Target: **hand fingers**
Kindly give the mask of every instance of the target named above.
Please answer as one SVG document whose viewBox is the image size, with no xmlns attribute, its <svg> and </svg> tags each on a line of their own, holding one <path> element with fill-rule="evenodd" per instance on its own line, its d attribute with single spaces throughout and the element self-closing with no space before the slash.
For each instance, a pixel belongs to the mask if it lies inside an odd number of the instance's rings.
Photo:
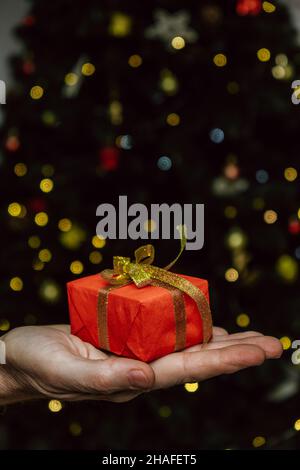
<svg viewBox="0 0 300 470">
<path fill-rule="evenodd" d="M 62 331 L 68 334 L 70 334 L 71 326 L 67 324 L 58 324 L 56 325 L 46 325 L 47 328 L 50 328 Z"/>
<path fill-rule="evenodd" d="M 202 346 L 202 350 L 214 350 L 223 348 L 229 346 L 240 345 L 242 344 L 255 345 L 259 347 L 264 350 L 267 359 L 276 358 L 280 357 L 282 353 L 282 346 L 279 340 L 276 339 L 276 338 L 264 336 L 259 336 L 255 337 L 247 337 L 240 339 L 234 339 L 230 340 L 213 342 L 203 345 Z"/>
<path fill-rule="evenodd" d="M 229 339 L 229 340 L 236 339 L 242 339 L 246 337 L 252 337 L 263 336 L 263 334 L 259 332 L 253 331 L 246 331 L 244 332 L 240 332 L 231 334 L 227 334 L 226 336 L 221 335 L 215 336 L 213 337 L 213 341 L 221 341 Z"/>
<path fill-rule="evenodd" d="M 241 369 L 262 364 L 265 359 L 265 355 L 264 350 L 255 345 L 235 345 L 215 350 L 206 350 L 198 352 L 188 352 L 174 353 L 157 360 L 151 364 L 155 374 L 155 384 L 154 389 L 167 388 L 182 383 L 202 381 L 221 374 L 227 374 L 236 372 Z"/>
<path fill-rule="evenodd" d="M 227 330 L 224 329 L 220 327 L 213 327 L 213 337 L 224 336 L 228 335 L 228 334 Z"/>
<path fill-rule="evenodd" d="M 74 356 L 68 355 L 69 359 L 62 364 L 56 364 L 56 375 L 62 385 L 67 389 L 71 387 L 74 391 L 83 392 L 94 394 L 102 394 L 107 395 L 117 392 L 127 390 L 140 390 L 144 391 L 151 388 L 154 382 L 154 373 L 151 367 L 147 364 L 136 360 L 123 358 L 113 357 L 102 360 L 92 360 Z"/>
</svg>

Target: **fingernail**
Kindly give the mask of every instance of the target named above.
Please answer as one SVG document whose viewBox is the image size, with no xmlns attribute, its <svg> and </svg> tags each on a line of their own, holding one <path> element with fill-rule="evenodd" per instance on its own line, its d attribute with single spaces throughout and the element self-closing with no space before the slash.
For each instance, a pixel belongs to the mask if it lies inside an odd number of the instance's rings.
<svg viewBox="0 0 300 470">
<path fill-rule="evenodd" d="M 143 370 L 134 369 L 129 372 L 128 377 L 130 383 L 134 388 L 143 389 L 147 389 L 149 386 L 149 381 Z"/>
</svg>

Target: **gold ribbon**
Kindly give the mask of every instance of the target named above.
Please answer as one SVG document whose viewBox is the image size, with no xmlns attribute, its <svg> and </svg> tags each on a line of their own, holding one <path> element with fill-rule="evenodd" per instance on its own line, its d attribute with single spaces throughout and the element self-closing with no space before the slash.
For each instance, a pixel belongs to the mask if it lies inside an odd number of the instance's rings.
<svg viewBox="0 0 300 470">
<path fill-rule="evenodd" d="M 108 281 L 111 286 L 121 287 L 130 283 L 133 281 L 138 288 L 148 285 L 154 284 L 158 281 L 172 287 L 176 288 L 190 296 L 196 303 L 199 313 L 202 317 L 203 329 L 203 342 L 206 343 L 211 339 L 212 325 L 211 313 L 209 304 L 203 292 L 189 281 L 169 271 L 169 270 L 177 261 L 185 248 L 186 242 L 185 230 L 184 226 L 179 226 L 181 245 L 180 251 L 176 258 L 165 268 L 160 268 L 152 265 L 154 260 L 155 252 L 153 245 L 149 244 L 139 247 L 135 252 L 135 260 L 133 263 L 129 257 L 114 256 L 113 261 L 113 269 L 106 269 L 100 273 L 103 278 Z"/>
</svg>

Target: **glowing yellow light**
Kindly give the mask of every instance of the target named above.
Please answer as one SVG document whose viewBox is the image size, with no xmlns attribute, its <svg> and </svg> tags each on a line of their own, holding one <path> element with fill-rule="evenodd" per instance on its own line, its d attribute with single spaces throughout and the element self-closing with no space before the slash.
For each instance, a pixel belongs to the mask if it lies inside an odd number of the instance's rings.
<svg viewBox="0 0 300 470">
<path fill-rule="evenodd" d="M 121 12 L 116 12 L 111 16 L 111 21 L 109 26 L 109 30 L 110 34 L 116 37 L 122 37 L 126 36 L 130 33 L 132 24 L 132 20 L 131 20 L 130 16 L 127 15 Z"/>
<path fill-rule="evenodd" d="M 30 91 L 30 95 L 32 99 L 37 100 L 41 99 L 44 94 L 44 89 L 40 86 L 33 86 Z"/>
<path fill-rule="evenodd" d="M 61 230 L 63 232 L 67 232 L 72 228 L 72 224 L 71 220 L 67 218 L 64 218 L 59 220 L 58 225 L 59 230 Z"/>
<path fill-rule="evenodd" d="M 22 163 L 17 163 L 14 167 L 14 172 L 18 177 L 22 177 L 22 176 L 26 175 L 27 171 L 27 167 L 26 164 Z"/>
<path fill-rule="evenodd" d="M 81 425 L 77 422 L 72 422 L 69 427 L 70 434 L 76 437 L 81 435 L 82 433 L 82 429 Z"/>
<path fill-rule="evenodd" d="M 71 250 L 77 250 L 85 240 L 86 238 L 86 233 L 84 229 L 79 226 L 73 223 L 71 229 L 69 229 L 60 234 L 60 242 L 67 248 Z M 68 228 L 68 224 L 66 222 L 66 228 Z"/>
<path fill-rule="evenodd" d="M 271 56 L 270 50 L 269 50 L 265 48 L 262 48 L 257 51 L 257 55 L 258 59 L 262 62 L 266 62 L 270 60 Z"/>
<path fill-rule="evenodd" d="M 40 212 L 35 215 L 35 223 L 39 226 L 46 226 L 48 223 L 48 215 L 44 212 Z"/>
<path fill-rule="evenodd" d="M 177 50 L 183 49 L 185 46 L 185 42 L 184 38 L 180 36 L 177 36 L 173 38 L 171 42 L 172 47 Z"/>
<path fill-rule="evenodd" d="M 10 288 L 14 291 L 21 291 L 23 288 L 23 282 L 21 278 L 19 277 L 15 277 L 10 280 Z"/>
<path fill-rule="evenodd" d="M 6 319 L 0 319 L 0 331 L 3 331 L 4 332 L 9 330 L 10 328 L 10 322 Z"/>
<path fill-rule="evenodd" d="M 250 319 L 248 315 L 243 313 L 243 314 L 238 315 L 236 319 L 236 322 L 238 326 L 243 328 L 248 327 L 250 323 Z"/>
<path fill-rule="evenodd" d="M 264 1 L 262 6 L 264 11 L 267 13 L 272 13 L 276 10 L 276 6 L 272 3 L 267 1 Z"/>
<path fill-rule="evenodd" d="M 238 279 L 239 278 L 239 274 L 237 270 L 233 268 L 230 268 L 226 270 L 225 275 L 225 279 L 229 282 L 236 282 Z"/>
<path fill-rule="evenodd" d="M 45 300 L 49 302 L 53 302 L 57 301 L 60 296 L 60 292 L 61 292 L 59 285 L 54 282 L 54 281 L 50 280 L 46 280 L 41 284 L 39 292 L 41 297 Z"/>
<path fill-rule="evenodd" d="M 52 257 L 51 251 L 47 249 L 43 249 L 39 252 L 38 256 L 41 262 L 47 262 L 51 261 Z"/>
<path fill-rule="evenodd" d="M 144 230 L 150 233 L 154 232 L 156 230 L 157 226 L 155 220 L 150 219 L 146 221 L 145 222 L 143 226 Z"/>
<path fill-rule="evenodd" d="M 288 57 L 284 54 L 278 54 L 275 58 L 275 60 L 276 64 L 281 66 L 286 67 L 288 64 Z"/>
<path fill-rule="evenodd" d="M 131 55 L 128 60 L 128 63 L 131 67 L 136 68 L 140 66 L 141 66 L 143 61 L 141 56 L 137 54 L 133 54 L 135 55 Z"/>
<path fill-rule="evenodd" d="M 265 445 L 266 441 L 265 437 L 261 436 L 258 436 L 254 438 L 252 442 L 253 447 L 257 448 L 262 446 Z"/>
<path fill-rule="evenodd" d="M 233 249 L 236 249 L 241 247 L 245 245 L 246 239 L 245 234 L 239 229 L 235 229 L 228 235 L 227 242 L 229 247 Z"/>
<path fill-rule="evenodd" d="M 292 257 L 289 255 L 281 255 L 277 261 L 276 265 L 276 269 L 279 275 L 287 282 L 291 282 L 295 281 L 298 276 L 299 269 L 297 261 Z"/>
<path fill-rule="evenodd" d="M 20 216 L 22 210 L 22 206 L 18 203 L 16 202 L 12 202 L 14 203 L 10 203 L 8 207 L 8 212 L 12 217 L 16 217 Z"/>
<path fill-rule="evenodd" d="M 53 126 L 56 122 L 56 117 L 55 113 L 49 110 L 45 110 L 42 114 L 42 121 L 48 126 Z"/>
<path fill-rule="evenodd" d="M 227 84 L 227 89 L 228 93 L 232 94 L 233 95 L 237 94 L 240 90 L 240 87 L 238 83 L 234 81 L 232 81 Z"/>
<path fill-rule="evenodd" d="M 116 100 L 114 100 L 110 103 L 109 108 L 109 113 L 112 124 L 117 125 L 121 124 L 123 119 L 122 115 L 123 109 L 123 107 L 120 101 Z"/>
<path fill-rule="evenodd" d="M 166 69 L 162 71 L 161 76 L 161 80 L 160 85 L 162 89 L 165 93 L 169 95 L 175 95 L 178 89 L 178 81 L 174 74 L 170 71 Z"/>
<path fill-rule="evenodd" d="M 62 403 L 58 400 L 50 400 L 48 404 L 48 407 L 51 412 L 58 412 L 62 410 Z"/>
<path fill-rule="evenodd" d="M 195 383 L 186 383 L 184 386 L 185 390 L 188 392 L 193 393 L 197 391 L 199 387 L 199 385 L 196 381 Z"/>
<path fill-rule="evenodd" d="M 46 179 L 41 180 L 40 184 L 40 188 L 42 192 L 48 193 L 52 191 L 54 184 L 52 180 L 48 178 L 44 178 Z"/>
<path fill-rule="evenodd" d="M 75 260 L 77 261 L 73 261 L 70 265 L 70 271 L 74 274 L 78 275 L 82 273 L 84 268 L 83 263 L 81 261 Z"/>
<path fill-rule="evenodd" d="M 272 74 L 274 78 L 280 80 L 280 79 L 284 79 L 286 75 L 286 70 L 283 66 L 279 65 L 277 65 L 272 68 Z"/>
<path fill-rule="evenodd" d="M 89 259 L 92 264 L 98 264 L 102 262 L 103 257 L 101 253 L 97 251 L 92 251 L 89 255 Z"/>
<path fill-rule="evenodd" d="M 277 221 L 278 217 L 277 213 L 274 211 L 272 210 L 268 210 L 264 212 L 264 221 L 268 224 L 273 224 Z"/>
<path fill-rule="evenodd" d="M 91 63 L 86 63 L 82 65 L 82 70 L 81 70 L 83 75 L 86 76 L 90 76 L 94 74 L 96 69 L 95 70 L 95 66 Z"/>
<path fill-rule="evenodd" d="M 96 248 L 103 248 L 105 246 L 106 242 L 104 238 L 96 235 L 92 237 L 92 245 Z"/>
<path fill-rule="evenodd" d="M 164 405 L 159 408 L 159 413 L 160 417 L 165 418 L 167 418 L 171 416 L 172 412 L 172 411 L 170 407 L 166 405 Z"/>
<path fill-rule="evenodd" d="M 298 174 L 297 170 L 295 168 L 291 167 L 284 169 L 284 176 L 287 181 L 292 182 L 297 179 Z"/>
<path fill-rule="evenodd" d="M 176 113 L 170 113 L 167 117 L 166 119 L 167 123 L 171 126 L 176 126 L 180 124 L 180 116 Z"/>
<path fill-rule="evenodd" d="M 38 259 L 33 262 L 32 266 L 35 271 L 42 271 L 45 265 L 44 262 L 43 262 Z"/>
<path fill-rule="evenodd" d="M 300 431 L 300 419 L 298 419 L 294 424 L 294 428 L 296 431 Z"/>
<path fill-rule="evenodd" d="M 75 86 L 78 82 L 79 78 L 78 75 L 72 72 L 71 72 L 67 74 L 66 75 L 64 81 L 67 86 Z"/>
<path fill-rule="evenodd" d="M 28 244 L 30 248 L 34 249 L 39 248 L 39 247 L 41 243 L 41 241 L 39 237 L 37 236 L 30 236 L 28 240 Z"/>
<path fill-rule="evenodd" d="M 256 210 L 261 210 L 265 207 L 265 203 L 264 199 L 260 197 L 256 197 L 255 199 L 254 197 L 253 204 L 253 208 Z"/>
<path fill-rule="evenodd" d="M 26 216 L 27 212 L 27 210 L 25 206 L 23 205 L 21 205 L 21 211 L 19 215 L 20 218 L 24 218 Z"/>
<path fill-rule="evenodd" d="M 291 339 L 289 337 L 285 336 L 281 338 L 280 337 L 280 341 L 284 350 L 288 350 L 291 346 L 292 342 L 291 344 Z"/>
<path fill-rule="evenodd" d="M 219 53 L 220 54 L 216 54 L 213 59 L 214 64 L 219 67 L 222 67 L 226 66 L 227 62 L 227 58 L 226 55 Z"/>
<path fill-rule="evenodd" d="M 53 165 L 49 164 L 44 164 L 41 169 L 42 174 L 46 177 L 50 177 L 53 176 L 54 172 L 54 168 Z"/>
<path fill-rule="evenodd" d="M 285 69 L 285 79 L 288 79 L 294 76 L 294 67 L 291 65 L 287 65 L 287 67 Z"/>
<path fill-rule="evenodd" d="M 237 213 L 237 209 L 233 206 L 227 206 L 224 211 L 224 214 L 226 218 L 232 219 L 236 217 Z"/>
</svg>

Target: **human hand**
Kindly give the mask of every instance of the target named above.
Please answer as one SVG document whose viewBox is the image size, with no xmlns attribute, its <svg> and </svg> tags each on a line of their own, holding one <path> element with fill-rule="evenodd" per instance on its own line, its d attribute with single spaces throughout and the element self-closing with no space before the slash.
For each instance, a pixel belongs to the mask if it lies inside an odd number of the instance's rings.
<svg viewBox="0 0 300 470">
<path fill-rule="evenodd" d="M 103 399 L 118 402 L 127 401 L 146 391 L 170 387 L 182 383 L 200 381 L 222 374 L 232 373 L 244 368 L 261 364 L 268 358 L 279 358 L 282 352 L 281 344 L 277 339 L 254 332 L 239 333 L 230 335 L 222 328 L 214 328 L 212 341 L 208 344 L 194 346 L 181 352 L 172 353 L 149 364 L 132 359 L 122 358 L 98 350 L 91 345 L 70 334 L 70 329 L 68 325 L 18 327 L 0 338 L 5 342 L 7 364 L 0 367 L 0 404 L 6 404 L 21 400 L 37 398 L 54 398 L 65 400 Z"/>
</svg>

